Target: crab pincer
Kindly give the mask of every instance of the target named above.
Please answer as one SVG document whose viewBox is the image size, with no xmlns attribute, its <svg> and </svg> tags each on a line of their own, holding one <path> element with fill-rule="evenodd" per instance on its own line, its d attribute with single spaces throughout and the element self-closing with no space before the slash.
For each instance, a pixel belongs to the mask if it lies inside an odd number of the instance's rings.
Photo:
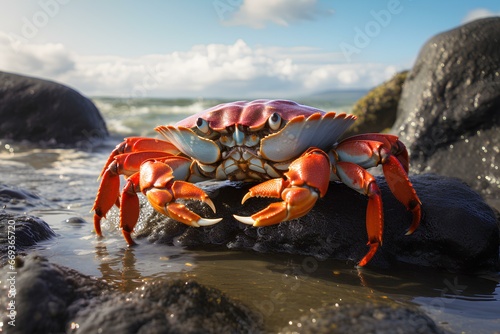
<svg viewBox="0 0 500 334">
<path fill-rule="evenodd" d="M 190 199 L 205 202 L 215 213 L 216 211 L 214 204 L 205 192 L 191 183 L 182 181 L 175 181 L 171 165 L 177 165 L 179 158 L 182 164 L 183 158 L 174 157 L 176 158 L 169 158 L 164 161 L 149 160 L 142 164 L 139 172 L 129 177 L 122 193 L 120 207 L 120 225 L 124 238 L 130 246 L 135 244 L 130 235 L 137 222 L 139 215 L 139 204 L 137 193 L 141 192 L 146 196 L 149 202 L 155 210 L 175 220 L 183 223 L 187 225 L 196 227 L 213 225 L 219 222 L 222 218 L 211 219 L 203 218 L 198 215 L 187 208 L 184 204 L 175 202 L 178 199 Z"/>
<path fill-rule="evenodd" d="M 305 152 L 302 156 L 290 164 L 288 171 L 284 174 L 286 179 L 280 178 L 269 180 L 251 188 L 242 200 L 242 204 L 248 199 L 252 197 L 259 197 L 282 198 L 283 201 L 271 204 L 264 209 L 248 217 L 235 215 L 234 218 L 243 223 L 255 226 L 266 226 L 301 217 L 309 212 L 313 207 L 319 197 L 323 197 L 328 188 L 330 171 L 329 159 L 325 152 L 318 149 L 311 148 Z"/>
</svg>

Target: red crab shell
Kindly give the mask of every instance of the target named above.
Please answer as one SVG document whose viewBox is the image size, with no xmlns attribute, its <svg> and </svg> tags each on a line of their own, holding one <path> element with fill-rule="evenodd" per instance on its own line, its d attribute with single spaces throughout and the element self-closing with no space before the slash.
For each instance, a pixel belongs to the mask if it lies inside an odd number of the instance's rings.
<svg viewBox="0 0 500 334">
<path fill-rule="evenodd" d="M 238 124 L 249 127 L 252 130 L 261 128 L 267 121 L 274 112 L 279 111 L 281 116 L 284 120 L 288 121 L 297 116 L 305 116 L 306 118 L 315 113 L 326 114 L 322 110 L 299 104 L 295 102 L 286 100 L 256 100 L 251 102 L 243 101 L 221 104 L 193 115 L 177 123 L 176 126 L 191 128 L 195 127 L 197 121 L 200 117 L 208 121 L 211 128 L 216 131 L 220 131 L 231 125 Z"/>
</svg>

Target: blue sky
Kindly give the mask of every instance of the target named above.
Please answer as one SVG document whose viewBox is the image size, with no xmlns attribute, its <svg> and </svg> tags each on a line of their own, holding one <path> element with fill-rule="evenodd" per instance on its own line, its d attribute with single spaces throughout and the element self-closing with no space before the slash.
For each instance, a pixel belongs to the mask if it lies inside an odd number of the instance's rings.
<svg viewBox="0 0 500 334">
<path fill-rule="evenodd" d="M 308 0 L 208 0 L 179 1 L 85 0 L 37 0 L 15 1 L 0 0 L 1 7 L 0 32 L 0 70 L 14 72 L 50 79 L 67 84 L 88 95 L 131 97 L 284 97 L 310 94 L 324 90 L 369 88 L 389 78 L 396 72 L 411 67 L 423 43 L 435 34 L 445 31 L 477 18 L 500 15 L 500 2 L 496 0 L 456 1 L 408 0 L 372 0 L 344 1 Z"/>
</svg>

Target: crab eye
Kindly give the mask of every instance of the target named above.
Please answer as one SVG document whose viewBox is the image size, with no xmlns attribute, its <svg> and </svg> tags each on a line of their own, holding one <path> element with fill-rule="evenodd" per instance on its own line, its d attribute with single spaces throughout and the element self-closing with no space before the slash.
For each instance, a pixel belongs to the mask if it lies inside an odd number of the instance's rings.
<svg viewBox="0 0 500 334">
<path fill-rule="evenodd" d="M 281 124 L 281 116 L 277 113 L 275 112 L 269 117 L 268 122 L 269 125 L 272 130 L 278 130 Z"/>
<path fill-rule="evenodd" d="M 209 126 L 207 121 L 201 118 L 198 118 L 196 124 L 197 128 L 203 133 L 205 133 L 205 134 L 209 132 Z"/>
</svg>

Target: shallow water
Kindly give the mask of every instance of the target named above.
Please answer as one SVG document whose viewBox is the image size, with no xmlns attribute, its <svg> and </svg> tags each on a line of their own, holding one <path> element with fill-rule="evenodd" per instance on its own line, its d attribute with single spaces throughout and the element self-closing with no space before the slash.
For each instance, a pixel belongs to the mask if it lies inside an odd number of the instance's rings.
<svg viewBox="0 0 500 334">
<path fill-rule="evenodd" d="M 113 137 L 90 151 L 67 149 L 41 149 L 3 141 L 0 145 L 0 170 L 2 183 L 31 191 L 41 198 L 11 203 L 5 210 L 17 213 L 23 212 L 43 218 L 59 236 L 36 246 L 37 251 L 54 262 L 77 270 L 85 274 L 101 278 L 124 292 L 142 288 L 145 282 L 157 279 L 192 278 L 203 284 L 220 289 L 234 299 L 239 300 L 256 310 L 263 316 L 267 331 L 275 332 L 314 308 L 332 305 L 339 307 L 348 303 L 362 303 L 367 300 L 385 303 L 417 306 L 444 328 L 454 332 L 473 333 L 500 333 L 500 295 L 499 273 L 465 275 L 429 270 L 380 270 L 358 269 L 351 263 L 300 256 L 230 251 L 187 250 L 176 246 L 155 245 L 141 239 L 139 247 L 128 248 L 116 227 L 116 214 L 110 214 L 110 223 L 105 223 L 103 230 L 106 236 L 103 240 L 97 240 L 93 232 L 91 208 L 98 185 L 96 179 L 107 156 L 123 135 L 150 134 L 146 127 L 158 120 L 159 115 L 168 120 L 164 124 L 183 118 L 195 109 L 191 104 L 177 113 L 151 115 L 131 121 L 137 123 L 140 131 L 131 133 L 126 132 L 127 110 L 120 112 L 115 104 L 106 109 L 99 100 L 100 106 L 108 123 L 114 124 Z"/>
</svg>

